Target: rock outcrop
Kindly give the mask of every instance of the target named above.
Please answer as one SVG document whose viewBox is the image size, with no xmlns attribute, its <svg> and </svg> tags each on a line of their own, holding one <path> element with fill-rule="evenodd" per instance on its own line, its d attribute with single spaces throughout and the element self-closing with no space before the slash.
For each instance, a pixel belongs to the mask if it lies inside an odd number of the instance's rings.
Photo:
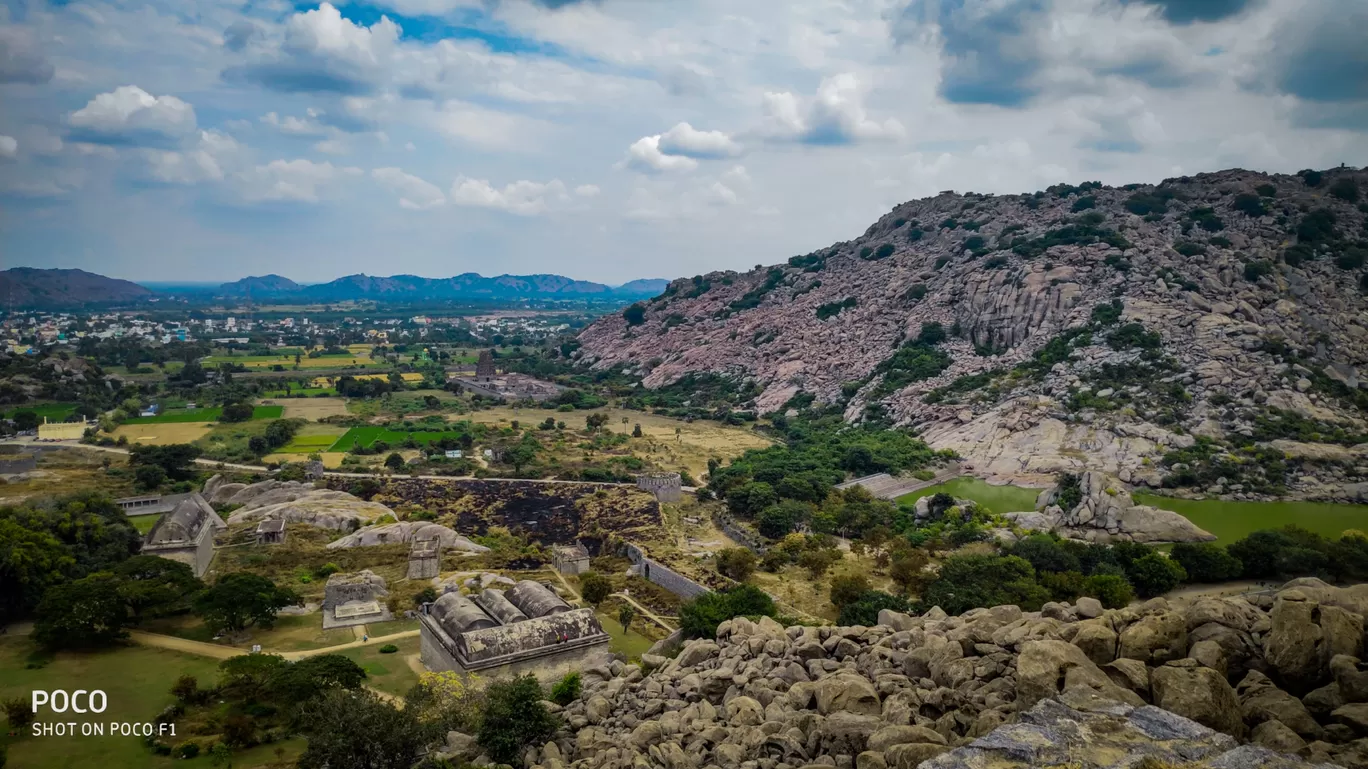
<svg viewBox="0 0 1368 769">
<path fill-rule="evenodd" d="M 1305 431 L 1274 429 L 1284 413 L 1321 423 L 1316 432 L 1362 434 L 1368 427 L 1357 394 L 1368 382 L 1368 324 L 1358 277 L 1366 212 L 1349 200 L 1325 194 L 1328 185 L 1349 183 L 1368 189 L 1368 170 L 1328 169 L 1314 187 L 1301 176 L 1231 170 L 1120 188 L 1089 184 L 1020 195 L 943 194 L 898 205 L 856 238 L 748 272 L 716 272 L 674 281 L 631 326 L 620 313 L 607 314 L 580 334 L 575 358 L 597 370 L 621 367 L 655 389 L 691 373 L 733 377 L 759 394 L 729 405 L 763 413 L 780 411 L 800 392 L 841 408 L 852 422 L 877 412 L 916 429 L 934 448 L 955 450 L 983 476 L 1039 482 L 1059 472 L 1098 470 L 1152 486 L 1178 471 L 1164 457 L 1204 436 L 1230 448 L 1251 438 L 1275 451 L 1304 459 L 1287 483 L 1303 497 L 1368 500 L 1368 466 L 1334 441 L 1305 443 Z M 949 363 L 889 380 L 895 353 L 931 322 L 950 333 L 937 346 Z M 1269 478 L 1183 478 L 1235 497 L 1268 492 Z"/>
<path fill-rule="evenodd" d="M 219 474 L 206 481 L 203 493 L 207 500 L 215 506 L 236 506 L 226 521 L 231 524 L 271 519 L 279 519 L 333 530 L 348 531 L 387 515 L 396 517 L 391 509 L 379 503 L 365 501 L 345 492 L 314 488 L 313 484 L 306 482 L 269 480 L 253 484 L 227 483 Z"/>
<path fill-rule="evenodd" d="M 1146 757 L 1175 765 L 1243 769 L 1334 764 L 1351 768 L 1368 766 L 1368 665 L 1346 654 L 1296 667 L 1297 682 L 1320 684 L 1304 701 L 1290 692 L 1265 650 L 1279 658 L 1278 624 L 1308 622 L 1301 614 L 1270 614 L 1241 598 L 1210 598 L 1178 610 L 1160 598 L 1122 611 L 1055 603 L 1036 613 L 1005 605 L 949 617 L 936 608 L 922 617 L 882 611 L 876 627 L 784 627 L 772 620 L 733 619 L 719 625 L 716 638 L 684 641 L 672 659 L 653 652 L 644 657 L 645 669 L 608 656 L 585 665 L 583 696 L 560 711 L 566 729 L 552 742 L 526 751 L 527 765 L 541 769 L 626 769 L 658 765 L 670 769 L 816 769 L 981 769 L 985 767 L 1136 766 Z M 1273 604 L 1318 604 L 1291 588 Z M 1243 658 L 1223 652 L 1230 643 Z"/>
<path fill-rule="evenodd" d="M 1059 484 L 1043 492 L 1037 500 L 1037 512 L 1007 513 L 1007 517 L 1023 529 L 1057 533 L 1064 537 L 1095 542 L 1130 541 L 1146 543 L 1190 542 L 1216 540 L 1215 536 L 1203 530 L 1178 513 L 1135 503 L 1125 485 L 1116 478 L 1100 472 L 1088 471 L 1077 478 L 1080 499 L 1067 510 L 1062 509 L 1063 490 Z"/>
<path fill-rule="evenodd" d="M 473 553 L 489 552 L 489 548 L 475 543 L 445 526 L 429 522 L 412 521 L 368 526 L 364 527 L 327 545 L 328 549 L 361 547 L 386 544 L 405 543 L 437 538 L 444 550 L 454 550 Z"/>
</svg>

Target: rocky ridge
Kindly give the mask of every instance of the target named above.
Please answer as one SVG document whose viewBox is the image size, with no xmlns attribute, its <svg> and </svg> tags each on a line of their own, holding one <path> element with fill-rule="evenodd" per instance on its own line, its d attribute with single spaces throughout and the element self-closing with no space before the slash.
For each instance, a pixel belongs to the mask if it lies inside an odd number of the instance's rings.
<svg viewBox="0 0 1368 769">
<path fill-rule="evenodd" d="M 606 655 L 583 670 L 584 694 L 560 712 L 566 726 L 554 741 L 526 751 L 527 765 L 541 769 L 793 769 L 822 766 L 849 769 L 1057 766 L 1133 766 L 1146 757 L 1170 763 L 1223 767 L 1302 766 L 1313 762 L 1368 767 L 1368 666 L 1359 660 L 1364 644 L 1363 615 L 1345 607 L 1364 608 L 1365 593 L 1300 579 L 1272 595 L 1200 598 L 1181 608 L 1159 598 L 1127 609 L 1106 610 L 1094 599 L 1048 604 L 1036 613 L 1005 605 L 950 617 L 937 608 L 918 618 L 885 610 L 874 627 L 783 627 L 771 619 L 736 619 L 720 624 L 715 638 L 684 642 L 672 659 L 648 652 L 638 667 Z M 453 732 L 448 748 L 470 750 L 469 740 Z"/>
<path fill-rule="evenodd" d="M 221 475 L 215 475 L 205 482 L 202 494 L 214 506 L 236 506 L 226 520 L 230 524 L 277 519 L 334 530 L 349 531 L 387 515 L 397 518 L 391 509 L 379 503 L 365 501 L 345 492 L 314 488 L 314 484 L 307 482 L 270 480 L 249 484 L 229 482 Z"/>
<path fill-rule="evenodd" d="M 858 238 L 747 273 L 719 272 L 673 282 L 665 294 L 645 305 L 644 322 L 631 326 L 622 315 L 607 315 L 580 335 L 579 359 L 597 369 L 621 366 L 655 388 L 692 372 L 713 372 L 759 383 L 764 392 L 743 407 L 774 413 L 801 392 L 843 407 L 852 422 L 881 411 L 896 424 L 918 427 L 931 445 L 958 451 L 982 476 L 1038 482 L 1059 471 L 1098 470 L 1157 486 L 1162 455 L 1199 437 L 1263 437 L 1260 420 L 1277 410 L 1314 423 L 1297 441 L 1336 455 L 1335 461 L 1311 460 L 1289 484 L 1303 496 L 1342 498 L 1364 494 L 1368 471 L 1362 457 L 1323 437 L 1336 428 L 1351 436 L 1365 433 L 1360 372 L 1368 362 L 1368 310 L 1362 292 L 1366 207 L 1355 203 L 1344 184 L 1368 191 L 1368 172 L 1334 168 L 1319 178 L 1232 170 L 1121 188 L 1065 185 L 1033 195 L 944 194 L 899 205 Z M 950 356 L 949 367 L 929 378 L 886 384 L 888 361 L 899 346 L 933 321 L 952 333 L 938 348 Z M 1088 334 L 1072 334 L 1094 323 L 1094 308 L 1119 299 L 1120 315 Z M 1159 338 L 1108 344 L 1113 331 L 1133 322 Z M 1065 348 L 1063 359 L 1030 368 L 1052 342 Z M 1128 378 L 1143 361 L 1149 374 Z"/>
</svg>

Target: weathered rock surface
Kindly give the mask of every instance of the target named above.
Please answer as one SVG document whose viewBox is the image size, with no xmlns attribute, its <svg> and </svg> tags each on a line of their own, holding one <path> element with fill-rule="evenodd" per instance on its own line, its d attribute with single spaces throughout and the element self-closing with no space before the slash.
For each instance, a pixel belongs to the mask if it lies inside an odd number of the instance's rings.
<svg viewBox="0 0 1368 769">
<path fill-rule="evenodd" d="M 1215 536 L 1201 529 L 1179 514 L 1134 502 L 1125 484 L 1118 479 L 1100 472 L 1088 471 L 1078 477 L 1082 499 L 1068 510 L 1060 508 L 1060 488 L 1056 486 L 1044 491 L 1037 500 L 1037 512 L 1007 513 L 1007 517 L 1025 529 L 1057 533 L 1068 538 L 1099 542 L 1126 540 L 1145 543 L 1212 541 Z"/>
<path fill-rule="evenodd" d="M 328 549 L 361 547 L 385 544 L 404 543 L 435 538 L 439 539 L 443 549 L 475 553 L 489 552 L 489 548 L 475 543 L 444 526 L 429 522 L 412 521 L 368 526 L 364 527 L 327 545 Z"/>
<path fill-rule="evenodd" d="M 898 205 L 858 237 L 775 266 L 681 278 L 646 306 L 644 322 L 630 326 L 618 312 L 605 315 L 581 334 L 577 359 L 599 370 L 620 366 L 642 376 L 646 387 L 664 386 L 689 373 L 716 373 L 760 386 L 761 393 L 738 408 L 775 412 L 800 392 L 843 407 L 848 420 L 860 420 L 875 401 L 899 424 L 916 426 L 932 447 L 957 451 L 981 476 L 1041 482 L 1059 472 L 1103 471 L 1128 482 L 1157 485 L 1165 474 L 1164 455 L 1201 437 L 1253 434 L 1257 419 L 1276 409 L 1363 432 L 1364 417 L 1342 393 L 1363 388 L 1368 358 L 1368 326 L 1355 273 L 1324 259 L 1283 259 L 1308 211 L 1324 209 L 1334 217 L 1339 238 L 1360 237 L 1366 215 L 1352 203 L 1324 194 L 1325 185 L 1346 176 L 1368 188 L 1368 172 L 1356 168 L 1328 169 L 1321 187 L 1311 188 L 1299 177 L 1230 170 L 1168 180 L 1159 187 L 1077 189 L 1022 195 L 943 194 Z M 1115 297 L 1124 304 L 1119 323 L 1138 323 L 1158 336 L 1172 367 L 1148 383 L 1098 375 L 1107 367 L 1132 367 L 1142 358 L 1139 349 L 1109 346 L 1101 330 L 1045 371 L 958 391 L 937 390 L 965 376 L 1012 370 L 1068 331 L 1090 325 L 1092 309 Z M 1295 494 L 1328 499 L 1368 499 L 1368 478 L 1361 455 L 1335 445 L 1287 441 L 1273 450 L 1303 462 L 1290 483 Z M 940 375 L 886 391 L 880 366 L 931 321 L 957 332 L 939 346 L 952 360 Z M 1154 215 L 1138 216 L 1126 207 L 1132 195 L 1172 195 Z M 1085 216 L 1105 237 L 1062 232 Z M 1261 201 L 1267 216 L 1252 215 L 1236 207 L 1237 199 Z M 1268 263 L 1270 275 L 1246 280 L 1245 264 Z M 1288 358 L 1271 339 L 1307 353 L 1306 359 Z M 1216 493 L 1240 496 L 1250 490 L 1222 485 Z M 1085 196 L 1093 206 L 1081 215 L 1072 207 Z M 1173 388 L 1181 388 L 1184 402 L 1171 409 Z M 1259 197 L 1263 185 L 1271 185 L 1274 197 Z M 843 387 L 861 382 L 853 396 Z"/>
<path fill-rule="evenodd" d="M 269 480 L 249 485 L 223 482 L 222 477 L 217 475 L 206 482 L 204 493 L 210 503 L 216 505 L 240 505 L 228 516 L 227 523 L 232 524 L 271 519 L 278 519 L 334 530 L 349 531 L 385 515 L 395 516 L 391 509 L 378 503 L 364 501 L 346 492 L 317 489 L 309 482 Z"/>
</svg>

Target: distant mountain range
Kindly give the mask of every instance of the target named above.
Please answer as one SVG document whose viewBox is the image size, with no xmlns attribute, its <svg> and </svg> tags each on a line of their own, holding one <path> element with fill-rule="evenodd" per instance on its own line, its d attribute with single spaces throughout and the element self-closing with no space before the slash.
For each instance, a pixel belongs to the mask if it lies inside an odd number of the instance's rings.
<svg viewBox="0 0 1368 769">
<path fill-rule="evenodd" d="M 642 299 L 660 294 L 670 282 L 663 279 L 640 279 L 616 287 L 549 274 L 520 276 L 504 275 L 485 277 L 475 273 L 466 273 L 449 278 L 427 278 L 413 275 L 373 276 L 362 274 L 350 275 L 322 284 L 302 285 L 280 275 L 253 276 L 222 285 L 218 292 L 221 296 L 264 298 L 286 298 L 320 301 L 371 300 L 390 301 L 468 299 L 520 300 L 525 299 Z"/>
<path fill-rule="evenodd" d="M 59 309 L 80 307 L 85 305 L 129 303 L 153 298 L 157 295 L 150 289 L 129 281 L 111 278 L 77 269 L 44 269 L 20 267 L 0 271 L 0 309 Z"/>
<path fill-rule="evenodd" d="M 0 271 L 0 309 L 64 309 L 100 305 L 130 304 L 170 296 L 244 298 L 255 300 L 284 299 L 331 302 L 361 300 L 408 302 L 432 300 L 612 300 L 631 301 L 657 296 L 670 284 L 664 279 L 639 279 L 616 287 L 555 275 L 501 276 L 489 277 L 468 273 L 449 278 L 427 278 L 410 275 L 382 276 L 351 275 L 323 284 L 303 285 L 279 275 L 252 276 L 207 291 L 198 287 L 158 291 L 145 286 L 76 269 L 45 269 L 21 267 Z"/>
</svg>

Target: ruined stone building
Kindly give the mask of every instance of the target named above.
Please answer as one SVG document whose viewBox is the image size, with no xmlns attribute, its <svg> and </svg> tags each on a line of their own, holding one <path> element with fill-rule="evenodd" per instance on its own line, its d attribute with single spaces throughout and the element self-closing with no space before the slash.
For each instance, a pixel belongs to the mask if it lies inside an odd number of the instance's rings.
<svg viewBox="0 0 1368 769">
<path fill-rule="evenodd" d="M 441 540 L 437 536 L 424 539 L 415 539 L 411 542 L 408 562 L 407 579 L 429 579 L 437 577 L 440 573 L 441 559 Z"/>
<path fill-rule="evenodd" d="M 654 494 L 659 502 L 678 502 L 682 497 L 682 478 L 679 473 L 661 472 L 645 473 L 637 477 L 637 484 L 638 488 Z"/>
<path fill-rule="evenodd" d="M 261 545 L 272 544 L 282 544 L 285 540 L 285 533 L 286 521 L 282 519 L 268 519 L 260 522 L 257 527 L 256 532 L 257 543 Z"/>
<path fill-rule="evenodd" d="M 553 565 L 560 573 L 570 575 L 578 575 L 590 570 L 590 555 L 586 547 L 580 542 L 576 541 L 574 545 L 556 547 L 553 552 Z"/>
<path fill-rule="evenodd" d="M 324 600 L 322 605 L 323 629 L 331 629 L 392 620 L 392 615 L 385 601 L 389 596 L 386 580 L 368 569 L 353 573 L 338 573 L 330 576 L 325 586 Z"/>
<path fill-rule="evenodd" d="M 573 609 L 545 585 L 525 579 L 506 591 L 486 589 L 472 599 L 456 592 L 447 593 L 431 604 L 425 604 L 421 615 L 420 645 L 422 662 L 429 670 L 477 673 L 483 677 L 494 678 L 531 674 L 544 681 L 554 680 L 583 667 L 586 660 L 609 646 L 609 636 L 605 633 L 592 609 Z"/>
<path fill-rule="evenodd" d="M 172 510 L 162 515 L 145 536 L 141 550 L 143 554 L 157 556 L 179 561 L 190 565 L 196 577 L 203 577 L 213 557 L 215 533 L 227 528 L 225 523 L 200 494 L 190 494 L 180 499 Z"/>
</svg>

